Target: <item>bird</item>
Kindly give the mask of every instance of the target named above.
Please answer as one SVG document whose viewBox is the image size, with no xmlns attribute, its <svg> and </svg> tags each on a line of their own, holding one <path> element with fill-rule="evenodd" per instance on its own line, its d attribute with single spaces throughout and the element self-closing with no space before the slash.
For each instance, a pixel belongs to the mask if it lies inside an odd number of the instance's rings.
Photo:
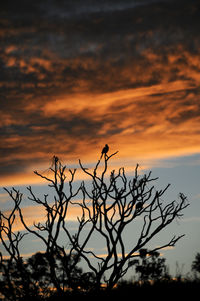
<svg viewBox="0 0 200 301">
<path fill-rule="evenodd" d="M 138 211 L 142 210 L 143 206 L 143 203 L 142 202 L 138 202 L 136 205 L 136 211 L 140 212 Z"/>
<path fill-rule="evenodd" d="M 102 150 L 101 155 L 101 159 L 103 155 L 106 155 L 109 149 L 109 147 L 106 143 L 104 147 Z"/>
<path fill-rule="evenodd" d="M 57 165 L 58 161 L 59 163 L 59 158 L 58 157 L 54 155 L 52 159 L 52 166 L 55 165 Z"/>
</svg>

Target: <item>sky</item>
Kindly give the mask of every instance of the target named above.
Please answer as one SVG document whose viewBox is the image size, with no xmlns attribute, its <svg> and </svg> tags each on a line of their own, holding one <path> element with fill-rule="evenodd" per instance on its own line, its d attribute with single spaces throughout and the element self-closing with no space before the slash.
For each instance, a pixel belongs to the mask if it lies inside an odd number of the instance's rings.
<svg viewBox="0 0 200 301">
<path fill-rule="evenodd" d="M 189 271 L 195 255 L 200 249 L 199 229 L 200 225 L 200 104 L 199 100 L 200 64 L 200 6 L 199 1 L 189 0 L 151 0 L 112 0 L 108 1 L 86 0 L 7 1 L 0 4 L 0 115 L 0 133 L 1 137 L 0 152 L 0 202 L 1 210 L 10 210 L 11 202 L 2 187 L 19 187 L 24 193 L 27 185 L 32 185 L 40 194 L 45 193 L 46 185 L 33 173 L 34 169 L 44 173 L 50 165 L 53 155 L 57 155 L 66 166 L 77 167 L 79 158 L 89 166 L 94 166 L 106 142 L 110 148 L 110 153 L 120 151 L 111 163 L 113 168 L 124 166 L 128 172 L 134 169 L 135 164 L 139 162 L 141 172 L 152 170 L 153 174 L 159 177 L 158 187 L 172 183 L 166 198 L 176 199 L 180 191 L 186 194 L 190 203 L 182 220 L 169 227 L 168 235 L 174 232 L 187 234 L 173 250 L 167 250 L 163 253 L 173 271 L 178 260 L 185 273 Z M 34 215 L 31 203 L 26 203 L 26 211 Z M 30 254 L 30 250 L 26 244 L 22 254 Z M 40 217 L 41 211 L 34 206 L 36 216 Z"/>
</svg>

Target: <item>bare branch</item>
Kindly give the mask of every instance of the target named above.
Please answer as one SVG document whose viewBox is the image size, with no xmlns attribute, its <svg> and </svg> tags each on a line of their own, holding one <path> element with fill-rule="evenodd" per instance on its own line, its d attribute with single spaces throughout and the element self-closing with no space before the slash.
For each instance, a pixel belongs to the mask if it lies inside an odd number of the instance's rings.
<svg viewBox="0 0 200 301">
<path fill-rule="evenodd" d="M 74 257 L 72 265 L 66 270 L 69 276 L 81 258 L 86 262 L 90 270 L 95 274 L 96 286 L 100 287 L 102 281 L 106 281 L 108 287 L 112 288 L 123 275 L 125 275 L 131 265 L 132 259 L 138 256 L 138 251 L 143 248 L 161 231 L 176 219 L 181 217 L 185 208 L 189 205 L 186 197 L 181 192 L 177 201 L 168 202 L 163 199 L 163 195 L 169 187 L 169 183 L 164 189 L 157 190 L 153 184 L 157 179 L 152 177 L 152 172 L 140 176 L 138 170 L 139 166 L 137 163 L 132 177 L 128 177 L 123 167 L 117 171 L 113 170 L 109 172 L 109 160 L 119 152 L 108 155 L 108 147 L 107 145 L 93 169 L 87 169 L 79 159 L 80 169 L 91 179 L 90 186 L 83 181 L 78 188 L 74 189 L 74 184 L 76 169 L 70 169 L 66 172 L 66 166 L 62 165 L 58 157 L 54 156 L 52 166 L 50 167 L 51 177 L 46 176 L 36 171 L 35 174 L 45 180 L 54 193 L 53 201 L 46 193 L 43 199 L 38 198 L 31 187 L 27 187 L 29 194 L 29 200 L 45 209 L 45 222 L 34 223 L 30 227 L 26 222 L 21 205 L 22 195 L 17 189 L 6 190 L 14 203 L 13 209 L 8 217 L 0 212 L 0 223 L 1 231 L 0 238 L 5 248 L 14 259 L 20 257 L 19 245 L 24 235 L 14 232 L 12 227 L 15 221 L 16 212 L 19 216 L 22 224 L 27 232 L 32 234 L 41 240 L 44 244 L 51 269 L 51 276 L 56 289 L 62 291 L 56 273 L 56 265 L 54 259 L 54 254 L 68 258 L 64 246 L 68 245 L 68 256 Z M 124 234 L 127 228 L 132 229 L 133 237 L 136 226 L 140 225 L 140 231 L 135 243 L 127 244 L 124 238 Z M 75 232 L 68 227 L 70 210 L 76 206 L 80 212 L 77 217 L 77 226 Z M 170 241 L 158 247 L 153 248 L 148 252 L 153 252 L 168 247 L 173 247 L 183 235 L 173 236 Z M 98 236 L 101 240 L 106 254 L 98 254 L 95 249 L 91 249 L 93 238 Z M 66 237 L 61 246 L 59 239 L 61 235 Z M 6 243 L 4 236 L 8 236 L 10 244 Z M 107 273 L 109 278 L 104 278 Z"/>
<path fill-rule="evenodd" d="M 81 169 L 92 178 L 93 187 L 93 191 L 89 192 L 83 184 L 84 194 L 91 199 L 91 208 L 84 201 L 82 206 L 90 218 L 89 222 L 93 224 L 94 231 L 97 231 L 105 240 L 107 248 L 107 254 L 100 264 L 101 270 L 96 274 L 99 280 L 105 272 L 112 269 L 111 276 L 107 281 L 111 287 L 128 270 L 127 263 L 136 254 L 138 250 L 145 246 L 149 241 L 176 218 L 181 216 L 183 210 L 188 206 L 185 195 L 181 194 L 179 203 L 174 202 L 162 204 L 166 202 L 160 199 L 169 187 L 169 183 L 163 190 L 156 191 L 154 186 L 149 187 L 150 183 L 157 180 L 157 178 L 152 178 L 150 171 L 147 175 L 138 176 L 138 164 L 135 169 L 135 174 L 132 180 L 127 179 L 124 168 L 120 168 L 118 172 L 112 171 L 108 176 L 108 161 L 115 153 L 110 156 L 105 155 L 103 169 L 100 174 L 98 171 L 101 161 L 98 161 L 93 171 L 90 171 L 82 165 L 81 161 L 79 161 Z M 134 222 L 137 218 L 143 215 L 143 224 L 140 235 L 136 244 L 132 249 L 127 252 L 125 243 L 123 237 L 123 233 L 126 226 Z M 176 238 L 175 236 L 166 244 L 153 250 L 161 249 L 169 246 L 173 246 L 183 235 Z M 121 249 L 121 256 L 118 255 Z"/>
</svg>

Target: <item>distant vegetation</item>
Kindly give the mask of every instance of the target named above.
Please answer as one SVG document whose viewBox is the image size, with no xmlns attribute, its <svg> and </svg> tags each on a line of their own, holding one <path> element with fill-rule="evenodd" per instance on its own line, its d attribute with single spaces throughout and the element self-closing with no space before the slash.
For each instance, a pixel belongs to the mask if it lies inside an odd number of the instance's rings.
<svg viewBox="0 0 200 301">
<path fill-rule="evenodd" d="M 169 246 L 174 246 L 183 235 L 177 237 L 173 236 L 171 240 L 158 247 L 147 249 L 146 245 L 161 231 L 176 219 L 183 215 L 183 211 L 188 205 L 187 198 L 181 192 L 177 201 L 167 202 L 163 200 L 163 196 L 169 185 L 162 190 L 156 190 L 153 184 L 158 178 L 152 178 L 151 173 L 139 175 L 137 164 L 132 179 L 126 175 L 124 168 L 109 171 L 108 165 L 109 161 L 116 153 L 108 155 L 109 148 L 107 144 L 103 149 L 99 159 L 92 171 L 87 168 L 79 161 L 82 172 L 91 180 L 89 184 L 83 181 L 78 188 L 75 184 L 76 170 L 67 169 L 63 166 L 58 157 L 54 156 L 53 163 L 50 169 L 51 177 L 36 171 L 35 174 L 47 181 L 54 194 L 53 198 L 45 193 L 43 199 L 37 197 L 32 188 L 28 186 L 29 198 L 33 203 L 45 209 L 46 216 L 45 220 L 30 226 L 23 214 L 23 194 L 14 188 L 10 190 L 5 188 L 14 205 L 10 212 L 0 212 L 0 237 L 1 243 L 4 248 L 4 256 L 0 252 L 0 292 L 6 300 L 55 300 L 59 295 L 59 300 L 65 300 L 67 296 L 72 296 L 117 295 L 132 294 L 139 290 L 141 294 L 146 294 L 161 286 L 169 286 L 173 288 L 188 285 L 195 287 L 199 283 L 198 278 L 200 257 L 198 253 L 191 269 L 196 272 L 196 277 L 191 280 L 172 280 L 165 265 L 165 259 L 159 256 L 159 250 Z M 38 252 L 26 260 L 22 258 L 20 251 L 24 236 L 28 234 L 33 235 L 42 242 L 45 247 L 44 252 Z M 134 224 L 139 218 L 142 222 L 140 232 L 132 246 L 128 248 L 123 235 L 127 226 L 134 228 Z M 80 208 L 80 214 L 77 218 L 77 229 L 72 231 L 69 226 L 70 216 L 70 208 Z M 134 268 L 138 279 L 134 283 L 121 281 L 130 268 Z M 95 252 L 95 246 L 91 247 L 94 237 L 100 238 L 106 253 L 102 255 Z M 16 220 L 21 222 L 24 229 L 21 233 L 14 230 Z M 84 272 L 80 267 L 80 262 L 84 261 L 90 272 Z M 62 244 L 59 239 L 62 233 Z M 63 243 L 63 235 L 65 235 L 65 239 Z"/>
<path fill-rule="evenodd" d="M 97 290 L 94 290 L 95 278 L 90 274 L 84 273 L 80 268 L 76 268 L 73 272 L 73 277 L 63 279 L 63 264 L 61 258 L 55 258 L 57 268 L 56 271 L 58 280 L 66 287 L 65 291 L 59 292 L 55 289 L 51 278 L 50 267 L 47 258 L 47 254 L 38 252 L 25 261 L 22 260 L 20 266 L 14 264 L 11 266 L 9 260 L 5 260 L 0 269 L 1 276 L 0 281 L 0 292 L 3 300 L 38 301 L 46 300 L 50 301 L 74 300 L 75 297 L 87 298 L 87 300 L 96 296 L 110 298 L 125 297 L 130 298 L 134 296 L 140 296 L 140 298 L 148 298 L 152 297 L 156 300 L 160 299 L 163 293 L 165 298 L 169 298 L 178 294 L 182 296 L 199 293 L 200 285 L 200 273 L 199 269 L 200 263 L 200 255 L 198 252 L 192 266 L 193 275 L 186 277 L 180 275 L 176 278 L 172 278 L 168 272 L 165 262 L 165 258 L 161 257 L 158 252 L 146 256 L 146 249 L 140 250 L 140 256 L 135 263 L 135 271 L 138 278 L 133 281 L 120 280 L 114 288 L 108 290 L 103 286 Z M 26 281 L 22 280 L 22 271 L 25 273 Z M 68 265 L 74 263 L 69 260 Z M 9 273 L 9 282 L 8 280 Z"/>
</svg>

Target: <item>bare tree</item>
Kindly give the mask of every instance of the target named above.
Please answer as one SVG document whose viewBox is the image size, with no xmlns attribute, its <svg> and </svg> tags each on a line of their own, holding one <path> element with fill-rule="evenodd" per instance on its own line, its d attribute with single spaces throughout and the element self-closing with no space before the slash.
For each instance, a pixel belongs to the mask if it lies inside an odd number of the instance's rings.
<svg viewBox="0 0 200 301">
<path fill-rule="evenodd" d="M 91 275 L 94 283 L 94 288 L 100 288 L 102 283 L 106 283 L 108 290 L 112 288 L 134 263 L 135 257 L 139 256 L 139 251 L 154 237 L 175 219 L 182 216 L 182 210 L 188 206 L 186 197 L 180 192 L 178 201 L 166 202 L 161 198 L 169 186 L 168 184 L 163 190 L 156 190 L 152 183 L 158 179 L 150 177 L 152 172 L 139 176 L 137 164 L 132 178 L 127 176 L 124 168 L 110 171 L 108 167 L 109 160 L 118 152 L 108 155 L 106 151 L 100 158 L 94 168 L 90 170 L 79 161 L 82 172 L 88 176 L 91 181 L 89 185 L 84 180 L 76 190 L 73 185 L 76 170 L 66 170 L 66 166 L 62 165 L 58 157 L 54 157 L 53 167 L 51 167 L 52 177 L 48 177 L 43 174 L 36 172 L 34 173 L 47 181 L 55 193 L 53 201 L 49 200 L 49 196 L 45 194 L 43 200 L 37 197 L 31 187 L 27 188 L 30 194 L 29 200 L 45 208 L 46 212 L 46 222 L 35 224 L 31 227 L 26 223 L 21 206 L 22 193 L 14 189 L 7 191 L 15 205 L 8 222 L 14 223 L 14 213 L 18 211 L 20 219 L 26 231 L 33 234 L 43 241 L 50 267 L 50 273 L 54 287 L 61 293 L 66 289 L 59 280 L 56 271 L 55 254 L 62 258 L 65 272 L 70 280 L 75 268 L 81 259 L 86 262 L 90 271 L 85 277 Z M 0 239 L 12 259 L 18 248 L 18 243 L 22 238 L 21 234 L 10 234 L 5 225 L 1 222 L 1 230 L 9 237 L 10 245 L 6 246 L 4 238 L 1 234 Z M 129 248 L 124 238 L 124 233 L 128 227 L 132 229 L 132 234 L 134 238 L 134 222 L 142 221 L 141 231 L 135 242 Z M 79 206 L 81 212 L 77 219 L 77 228 L 75 233 L 68 228 L 69 213 L 69 207 Z M 91 247 L 96 236 L 102 239 L 105 254 L 99 254 L 95 251 L 95 246 Z M 168 246 L 173 246 L 183 235 L 177 237 L 173 236 L 171 240 L 164 244 L 147 251 L 152 253 Z M 64 244 L 60 245 L 59 238 L 61 233 L 67 235 Z M 69 257 L 74 257 L 71 265 L 64 264 Z M 6 218 L 1 212 L 1 220 Z M 18 235 L 17 239 L 11 235 Z"/>
<path fill-rule="evenodd" d="M 16 220 L 17 211 L 22 199 L 22 195 L 20 192 L 13 188 L 13 191 L 10 191 L 9 194 L 14 201 L 14 206 L 12 210 L 7 214 L 0 212 L 0 240 L 2 244 L 7 252 L 8 256 L 4 258 L 1 253 L 0 270 L 1 274 L 3 277 L 3 282 L 1 285 L 0 293 L 3 293 L 7 300 L 13 300 L 14 295 L 16 300 L 24 295 L 31 295 L 34 290 L 35 294 L 35 288 L 33 284 L 30 280 L 29 274 L 25 268 L 24 264 L 23 259 L 20 254 L 19 247 L 20 243 L 24 236 L 28 233 L 22 233 L 14 231 L 13 227 Z M 19 284 L 15 280 L 20 278 L 23 283 L 23 287 L 21 290 Z"/>
<path fill-rule="evenodd" d="M 44 223 L 34 223 L 34 225 L 29 226 L 23 214 L 22 201 L 24 195 L 14 188 L 10 190 L 5 188 L 11 198 L 14 202 L 14 208 L 7 216 L 0 211 L 0 238 L 3 245 L 9 256 L 9 262 L 12 263 L 13 261 L 18 263 L 21 260 L 19 248 L 19 244 L 24 236 L 29 233 L 34 235 L 44 243 L 46 256 L 49 264 L 52 283 L 58 292 L 61 293 L 65 290 L 64 286 L 59 280 L 57 273 L 57 263 L 55 259 L 57 256 L 64 262 L 65 273 L 67 273 L 68 279 L 71 279 L 70 275 L 74 272 L 75 267 L 79 260 L 75 258 L 75 254 L 72 254 L 70 259 L 65 249 L 57 243 L 61 230 L 63 221 L 66 217 L 69 203 L 72 198 L 75 197 L 79 190 L 79 189 L 73 194 L 72 187 L 72 183 L 74 179 L 75 170 L 68 170 L 70 177 L 68 184 L 68 196 L 64 191 L 64 185 L 66 178 L 65 172 L 66 166 L 62 166 L 62 165 L 56 156 L 54 156 L 53 164 L 50 168 L 53 175 L 51 179 L 35 171 L 35 174 L 49 182 L 49 187 L 53 188 L 54 192 L 55 192 L 54 201 L 48 199 L 48 195 L 45 194 L 43 200 L 37 197 L 34 193 L 31 187 L 27 187 L 30 196 L 28 197 L 32 202 L 42 206 L 46 212 L 46 219 Z M 17 215 L 18 215 L 26 233 L 17 232 L 17 235 L 13 229 L 13 225 Z M 67 264 L 73 258 L 73 264 Z M 23 270 L 23 264 L 20 269 Z"/>
<path fill-rule="evenodd" d="M 83 182 L 82 187 L 83 198 L 79 205 L 82 209 L 82 217 L 79 221 L 79 228 L 76 245 L 76 249 L 87 262 L 89 266 L 96 276 L 97 285 L 100 285 L 102 278 L 107 283 L 107 287 L 111 288 L 117 283 L 120 278 L 124 276 L 130 267 L 135 261 L 132 259 L 139 256 L 138 251 L 144 247 L 148 242 L 175 219 L 182 216 L 182 210 L 188 206 L 187 199 L 181 192 L 179 195 L 179 200 L 167 203 L 161 198 L 170 185 L 169 184 L 162 190 L 156 190 L 154 186 L 149 186 L 152 182 L 157 180 L 157 178 L 152 178 L 150 172 L 141 176 L 138 175 L 138 165 L 136 166 L 133 178 L 130 179 L 126 176 L 124 168 L 120 168 L 117 172 L 114 171 L 108 172 L 108 162 L 116 153 L 109 156 L 105 154 L 103 163 L 103 167 L 99 173 L 98 172 L 101 162 L 101 158 L 97 163 L 94 169 L 90 171 L 82 165 L 80 160 L 81 169 L 92 179 L 92 188 L 89 190 Z M 140 234 L 135 244 L 129 249 L 127 249 L 123 236 L 126 227 L 131 226 L 134 232 L 134 223 L 139 217 L 143 219 L 143 223 Z M 100 256 L 91 251 L 85 249 L 86 244 L 95 232 L 104 238 L 106 252 L 106 256 Z M 79 246 L 79 242 L 78 238 L 83 226 L 90 223 L 91 227 L 83 245 Z M 171 240 L 163 245 L 148 251 L 151 253 L 169 246 L 173 247 L 178 240 L 185 235 L 177 236 L 173 236 Z M 92 264 L 90 258 L 92 256 L 97 259 L 98 263 L 97 267 Z M 108 278 L 104 277 L 105 273 L 110 272 Z"/>
</svg>

